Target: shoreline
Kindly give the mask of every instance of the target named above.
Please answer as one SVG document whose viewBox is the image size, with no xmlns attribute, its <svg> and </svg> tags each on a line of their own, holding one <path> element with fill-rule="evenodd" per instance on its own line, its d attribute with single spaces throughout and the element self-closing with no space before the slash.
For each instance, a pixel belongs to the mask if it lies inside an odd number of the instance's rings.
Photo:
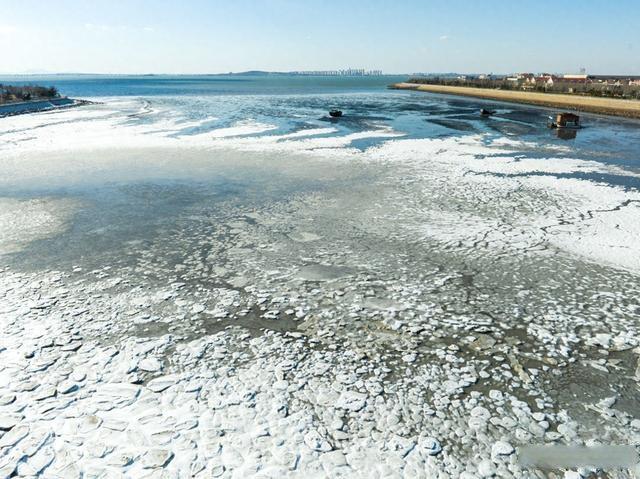
<svg viewBox="0 0 640 479">
<path fill-rule="evenodd" d="M 490 100 L 533 105 L 554 108 L 560 108 L 593 113 L 630 118 L 640 119 L 640 101 L 580 96 L 575 95 L 488 89 L 481 88 L 418 84 L 403 82 L 390 85 L 389 89 L 406 90 L 413 90 L 431 93 L 465 96 Z"/>
</svg>

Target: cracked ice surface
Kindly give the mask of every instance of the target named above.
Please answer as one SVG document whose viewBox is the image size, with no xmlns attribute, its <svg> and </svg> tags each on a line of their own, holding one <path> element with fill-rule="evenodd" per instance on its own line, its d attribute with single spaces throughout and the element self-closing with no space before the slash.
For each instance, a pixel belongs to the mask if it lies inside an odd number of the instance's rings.
<svg viewBox="0 0 640 479">
<path fill-rule="evenodd" d="M 592 161 L 520 158 L 515 152 L 524 149 L 513 140 L 488 143 L 480 136 L 411 140 L 382 129 L 378 135 L 396 138 L 364 151 L 347 148 L 348 138 L 312 137 L 332 133 L 324 129 L 273 139 L 262 126 L 232 131 L 194 138 L 174 136 L 180 129 L 172 119 L 145 126 L 126 125 L 112 112 L 104 116 L 80 110 L 62 113 L 51 127 L 39 116 L 16 118 L 7 136 L 13 139 L 3 184 L 39 185 L 38 175 L 65 166 L 70 179 L 66 195 L 19 199 L 3 195 L 0 291 L 0 476 L 91 477 L 545 477 L 541 472 L 520 469 L 515 458 L 520 447 L 532 443 L 636 443 L 640 436 L 638 379 L 639 255 L 640 195 L 634 189 L 551 175 L 558 172 L 619 170 Z M 156 170 L 146 182 L 137 177 L 128 184 L 115 172 L 131 158 Z M 179 176 L 175 162 L 185 169 L 222 171 L 233 187 L 227 192 L 209 175 Z M 75 152 L 81 151 L 104 176 L 103 186 L 93 178 L 88 188 Z M 109 150 L 107 126 L 123 134 L 119 153 Z M 76 127 L 77 116 L 87 115 L 70 145 L 56 137 Z M 54 142 L 56 165 L 43 161 L 42 151 L 49 140 Z M 45 122 L 38 129 L 21 128 L 18 122 Z"/>
</svg>

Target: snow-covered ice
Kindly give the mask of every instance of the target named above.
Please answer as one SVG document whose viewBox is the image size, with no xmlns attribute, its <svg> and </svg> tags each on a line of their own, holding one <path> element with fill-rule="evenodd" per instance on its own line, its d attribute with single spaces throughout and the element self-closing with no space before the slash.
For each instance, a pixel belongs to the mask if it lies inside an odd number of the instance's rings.
<svg viewBox="0 0 640 479">
<path fill-rule="evenodd" d="M 0 125 L 2 179 L 0 205 L 0 477 L 548 477 L 518 464 L 518 449 L 527 444 L 637 443 L 640 438 L 638 318 L 640 314 L 640 194 L 637 190 L 563 175 L 575 173 L 630 174 L 625 169 L 589 160 L 523 157 L 519 152 L 532 147 L 510 139 L 488 141 L 481 135 L 411 140 L 387 127 L 341 136 L 331 127 L 279 134 L 268 124 L 250 119 L 207 132 L 184 133 L 215 120 L 174 118 L 137 100 L 121 99 L 83 109 L 4 119 Z M 352 141 L 375 138 L 382 141 L 367 149 L 353 148 Z M 131 123 L 131 115 L 157 117 L 156 121 Z M 623 471 L 610 471 L 610 477 L 630 477 Z M 570 477 L 575 471 L 557 471 L 556 477 Z"/>
</svg>

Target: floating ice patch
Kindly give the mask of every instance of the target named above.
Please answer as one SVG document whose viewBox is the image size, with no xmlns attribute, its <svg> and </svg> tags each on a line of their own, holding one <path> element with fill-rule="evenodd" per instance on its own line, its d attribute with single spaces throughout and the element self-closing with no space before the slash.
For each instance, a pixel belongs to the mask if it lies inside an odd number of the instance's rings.
<svg viewBox="0 0 640 479">
<path fill-rule="evenodd" d="M 549 242 L 564 250 L 581 256 L 592 261 L 609 264 L 640 273 L 640 244 L 637 240 L 640 236 L 640 193 L 575 179 L 555 179 L 548 177 L 528 178 L 528 183 L 541 184 L 550 189 L 559 192 L 566 197 L 565 210 L 561 213 L 562 221 L 555 224 L 551 223 L 544 226 Z"/>
<path fill-rule="evenodd" d="M 401 303 L 387 298 L 383 298 L 371 297 L 364 300 L 364 306 L 369 309 L 380 310 L 399 311 L 406 310 L 407 306 Z"/>
<path fill-rule="evenodd" d="M 315 281 L 332 281 L 353 275 L 355 271 L 351 268 L 338 266 L 328 266 L 317 264 L 303 267 L 298 271 L 297 276 L 301 280 L 314 282 Z"/>
<path fill-rule="evenodd" d="M 293 240 L 297 242 L 303 242 L 301 243 L 317 241 L 323 237 L 314 233 L 303 231 L 297 231 L 290 234 L 289 233 L 289 237 Z"/>
<path fill-rule="evenodd" d="M 0 198 L 0 255 L 19 251 L 32 241 L 40 240 L 54 236 L 64 231 L 73 215 L 80 207 L 79 201 L 69 199 L 44 198 L 29 200 L 20 200 L 9 198 Z"/>
<path fill-rule="evenodd" d="M 211 138 L 225 138 L 239 136 L 243 136 L 266 132 L 278 128 L 274 125 L 257 122 L 250 120 L 243 120 L 245 121 L 238 122 L 230 127 L 217 129 L 200 135 L 201 136 L 205 135 Z"/>
<path fill-rule="evenodd" d="M 220 138 L 213 145 L 217 147 L 231 148 L 243 151 L 268 152 L 282 152 L 311 154 L 322 156 L 329 154 L 354 153 L 360 151 L 350 147 L 353 142 L 365 139 L 381 139 L 403 137 L 404 133 L 394 131 L 390 128 L 381 128 L 379 129 L 346 134 L 326 135 L 335 130 L 331 129 L 305 130 L 291 134 L 279 135 L 261 135 L 248 137 L 236 136 L 232 138 Z M 308 131 L 314 131 L 314 134 L 309 134 Z"/>
<path fill-rule="evenodd" d="M 325 135 L 337 132 L 338 130 L 335 128 L 309 128 L 282 135 L 274 136 L 273 139 L 281 141 L 282 140 L 301 138 L 320 135 Z"/>
<path fill-rule="evenodd" d="M 372 160 L 399 163 L 406 170 L 401 174 L 411 178 L 413 193 L 405 200 L 394 200 L 407 208 L 407 215 L 395 213 L 398 226 L 455 247 L 480 248 L 489 254 L 506 250 L 528 252 L 541 249 L 544 244 L 552 244 L 566 251 L 594 261 L 640 271 L 640 245 L 631 239 L 639 233 L 635 225 L 639 224 L 638 192 L 578 179 L 566 179 L 542 175 L 548 173 L 597 172 L 633 176 L 633 172 L 600 163 L 575 159 L 524 159 L 506 156 L 508 150 L 497 149 L 495 145 L 483 145 L 480 135 L 460 138 L 397 140 L 386 143 L 365 154 Z M 415 220 L 418 210 L 424 221 Z M 492 175 L 476 175 L 482 172 Z"/>
</svg>

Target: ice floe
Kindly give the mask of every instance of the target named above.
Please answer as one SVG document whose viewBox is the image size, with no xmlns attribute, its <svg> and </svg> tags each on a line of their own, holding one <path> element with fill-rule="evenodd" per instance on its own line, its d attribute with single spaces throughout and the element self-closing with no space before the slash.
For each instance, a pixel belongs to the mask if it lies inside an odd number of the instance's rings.
<svg viewBox="0 0 640 479">
<path fill-rule="evenodd" d="M 108 261 L 88 247 L 70 260 L 34 265 L 23 260 L 39 240 L 67 233 L 78 211 L 90 207 L 79 198 L 0 199 L 0 246 L 3 257 L 0 278 L 0 476 L 71 477 L 544 477 L 542 472 L 522 469 L 517 460 L 520 446 L 533 443 L 562 444 L 622 443 L 638 441 L 637 396 L 640 247 L 637 242 L 640 204 L 637 191 L 556 174 L 624 171 L 582 159 L 526 158 L 515 140 L 486 142 L 482 136 L 408 140 L 388 127 L 335 137 L 333 128 L 311 128 L 278 135 L 268 123 L 247 121 L 192 135 L 182 133 L 210 122 L 169 116 L 130 99 L 89 108 L 13 119 L 0 126 L 4 167 L 26 175 L 51 150 L 69 167 L 85 152 L 130 155 L 148 148 L 147 166 L 186 160 L 190 154 L 216 167 L 225 162 L 210 152 L 233 151 L 252 158 L 267 151 L 284 179 L 302 157 L 307 160 L 291 176 L 327 180 L 321 188 L 244 202 L 195 200 L 177 218 L 158 214 L 158 229 L 108 245 Z M 354 139 L 387 139 L 380 145 L 362 150 L 350 147 Z M 131 124 L 129 115 L 156 116 L 155 121 Z M 162 191 L 155 191 L 148 201 L 161 200 Z"/>
</svg>

